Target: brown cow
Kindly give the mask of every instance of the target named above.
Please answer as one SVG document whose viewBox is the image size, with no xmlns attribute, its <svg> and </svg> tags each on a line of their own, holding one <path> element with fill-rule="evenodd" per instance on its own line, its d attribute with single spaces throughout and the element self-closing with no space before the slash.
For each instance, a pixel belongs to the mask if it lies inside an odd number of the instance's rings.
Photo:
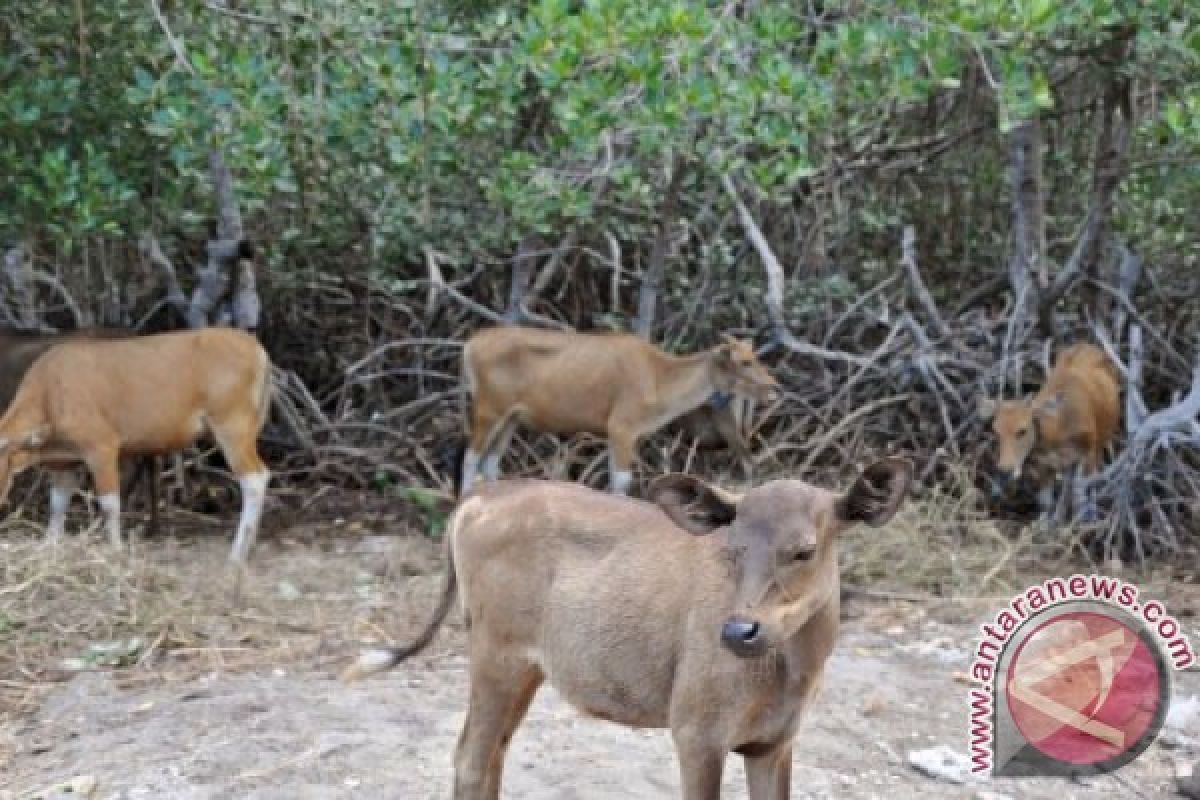
<svg viewBox="0 0 1200 800">
<path fill-rule="evenodd" d="M 536 430 L 560 434 L 587 432 L 608 437 L 611 490 L 624 495 L 632 482 L 632 468 L 638 440 L 706 402 L 715 393 L 746 395 L 763 405 L 773 402 L 779 392 L 777 382 L 756 357 L 750 344 L 725 335 L 721 344 L 709 350 L 687 356 L 674 356 L 633 335 L 621 333 L 572 333 L 508 326 L 485 329 L 472 336 L 463 349 L 463 379 L 471 399 L 470 441 L 463 462 L 462 492 L 467 493 L 481 468 L 488 480 L 497 478 L 499 462 L 517 425 L 522 422 Z"/>
<path fill-rule="evenodd" d="M 997 463 L 998 479 L 997 492 L 1002 493 L 1016 480 L 1032 457 L 1040 459 L 1049 470 L 1041 470 L 1037 476 L 1043 485 L 1039 498 L 1044 512 L 1048 512 L 1051 504 L 1052 485 L 1046 483 L 1057 472 L 1077 471 L 1080 465 L 1087 476 L 1096 473 L 1100 468 L 1105 447 L 1114 438 L 1120 421 L 1119 378 L 1116 369 L 1104 351 L 1092 344 L 1080 343 L 1061 351 L 1042 388 L 1032 399 L 998 403 L 990 398 L 981 399 L 979 411 L 982 418 L 990 421 L 998 443 Z"/>
<path fill-rule="evenodd" d="M 78 339 L 111 339 L 128 338 L 138 334 L 130 330 L 103 328 L 89 328 L 63 332 L 47 333 L 15 329 L 0 330 L 0 414 L 11 403 L 27 371 L 40 356 L 57 344 Z M 71 494 L 77 485 L 73 465 L 65 463 L 61 465 L 48 465 L 51 485 L 47 528 L 51 538 L 56 538 L 63 532 Z M 150 514 L 146 532 L 152 536 L 158 531 L 158 478 L 155 458 L 140 459 L 139 468 L 131 483 L 144 474 L 148 476 L 147 497 Z"/>
<path fill-rule="evenodd" d="M 348 681 L 391 667 L 428 646 L 452 605 L 458 583 L 469 636 L 470 705 L 455 757 L 455 800 L 496 800 L 507 746 L 539 686 L 546 681 L 585 714 L 635 727 L 669 728 L 674 739 L 685 800 L 717 799 L 726 755 L 735 751 L 745 758 L 750 800 L 777 800 L 788 796 L 793 742 L 803 712 L 818 691 L 825 662 L 834 647 L 839 621 L 838 537 L 858 522 L 879 526 L 892 517 L 909 488 L 913 469 L 907 461 L 888 459 L 869 466 L 845 495 L 793 480 L 774 480 L 738 496 L 679 473 L 652 482 L 649 502 L 615 496 L 568 483 L 527 480 L 487 484 L 468 496 L 448 523 L 446 587 L 433 619 L 415 642 L 407 647 L 368 651 L 341 676 Z"/>
<path fill-rule="evenodd" d="M 84 462 L 91 473 L 113 546 L 121 546 L 118 462 L 121 455 L 155 455 L 175 452 L 193 443 L 203 432 L 211 432 L 242 486 L 242 513 L 230 558 L 244 563 L 256 535 L 269 474 L 257 451 L 257 438 L 269 412 L 271 385 L 269 358 L 254 336 L 229 328 L 211 328 L 115 340 L 72 340 L 58 344 L 32 364 L 0 423 L 0 502 L 7 496 L 14 475 L 33 465 Z"/>
</svg>

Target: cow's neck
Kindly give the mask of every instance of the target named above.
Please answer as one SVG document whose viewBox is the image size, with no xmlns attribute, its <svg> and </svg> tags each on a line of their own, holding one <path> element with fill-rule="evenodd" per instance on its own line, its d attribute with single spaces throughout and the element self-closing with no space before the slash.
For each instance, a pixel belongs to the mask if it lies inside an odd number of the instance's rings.
<svg viewBox="0 0 1200 800">
<path fill-rule="evenodd" d="M 662 355 L 657 383 L 657 394 L 662 415 L 669 419 L 678 417 L 696 409 L 708 400 L 717 388 L 712 381 L 710 355 L 706 352 L 683 356 Z"/>
</svg>

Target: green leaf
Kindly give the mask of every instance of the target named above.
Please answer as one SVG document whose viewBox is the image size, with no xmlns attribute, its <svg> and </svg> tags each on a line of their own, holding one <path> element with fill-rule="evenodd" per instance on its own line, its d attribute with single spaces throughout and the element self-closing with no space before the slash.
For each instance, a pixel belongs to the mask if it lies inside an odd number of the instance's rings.
<svg viewBox="0 0 1200 800">
<path fill-rule="evenodd" d="M 1053 108 L 1054 104 L 1053 94 L 1045 76 L 1041 73 L 1037 73 L 1033 76 L 1032 83 L 1033 100 L 1036 106 L 1041 109 L 1048 109 Z"/>
</svg>

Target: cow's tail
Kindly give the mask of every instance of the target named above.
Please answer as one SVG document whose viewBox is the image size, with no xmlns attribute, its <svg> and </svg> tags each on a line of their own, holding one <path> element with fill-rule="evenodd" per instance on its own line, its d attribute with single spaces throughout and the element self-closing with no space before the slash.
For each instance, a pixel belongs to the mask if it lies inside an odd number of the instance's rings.
<svg viewBox="0 0 1200 800">
<path fill-rule="evenodd" d="M 464 475 L 465 459 L 470 440 L 470 419 L 471 404 L 473 400 L 474 382 L 470 365 L 470 353 L 471 343 L 469 340 L 461 350 L 459 405 L 461 432 L 453 454 L 453 482 L 454 498 L 461 498 Z"/>
<path fill-rule="evenodd" d="M 419 653 L 429 645 L 442 625 L 452 606 L 457 592 L 457 582 L 452 543 L 453 524 L 446 536 L 446 562 L 443 589 L 439 603 L 427 625 L 414 641 L 406 645 L 398 647 L 379 647 L 364 650 L 357 661 L 341 673 L 340 680 L 347 683 L 361 679 L 370 675 L 391 669 L 410 657 Z"/>
</svg>

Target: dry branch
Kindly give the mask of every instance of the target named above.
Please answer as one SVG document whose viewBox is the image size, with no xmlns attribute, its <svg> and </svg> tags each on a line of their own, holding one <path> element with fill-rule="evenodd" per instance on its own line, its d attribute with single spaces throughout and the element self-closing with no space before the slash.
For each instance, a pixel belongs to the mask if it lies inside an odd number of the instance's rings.
<svg viewBox="0 0 1200 800">
<path fill-rule="evenodd" d="M 823 360 L 854 364 L 861 367 L 866 365 L 865 359 L 849 353 L 835 351 L 809 344 L 797 338 L 788 328 L 784 308 L 784 292 L 785 278 L 783 269 L 762 232 L 742 200 L 731 178 L 726 174 L 722 179 L 722 184 L 735 206 L 740 222 L 761 260 L 767 276 L 767 287 L 766 304 L 776 340 L 791 351 Z"/>
<path fill-rule="evenodd" d="M 938 309 L 935 302 L 919 272 L 916 256 L 916 241 L 915 226 L 908 225 L 903 229 L 901 262 L 906 272 L 909 281 L 917 300 L 928 317 L 933 328 L 938 337 L 945 341 L 951 340 L 951 334 Z"/>
<path fill-rule="evenodd" d="M 7 250 L 3 260 L 3 269 L 4 275 L 15 297 L 15 307 L 7 308 L 8 316 L 19 326 L 27 329 L 36 327 L 36 310 L 34 306 L 34 298 L 29 278 L 26 249 L 22 244 L 17 244 Z"/>
<path fill-rule="evenodd" d="M 146 232 L 139 238 L 139 249 L 143 257 L 149 261 L 161 273 L 166 289 L 166 302 L 176 309 L 182 317 L 186 318 L 188 311 L 188 300 L 178 280 L 177 273 L 172 263 L 165 255 L 157 239 L 151 234 Z"/>
</svg>

